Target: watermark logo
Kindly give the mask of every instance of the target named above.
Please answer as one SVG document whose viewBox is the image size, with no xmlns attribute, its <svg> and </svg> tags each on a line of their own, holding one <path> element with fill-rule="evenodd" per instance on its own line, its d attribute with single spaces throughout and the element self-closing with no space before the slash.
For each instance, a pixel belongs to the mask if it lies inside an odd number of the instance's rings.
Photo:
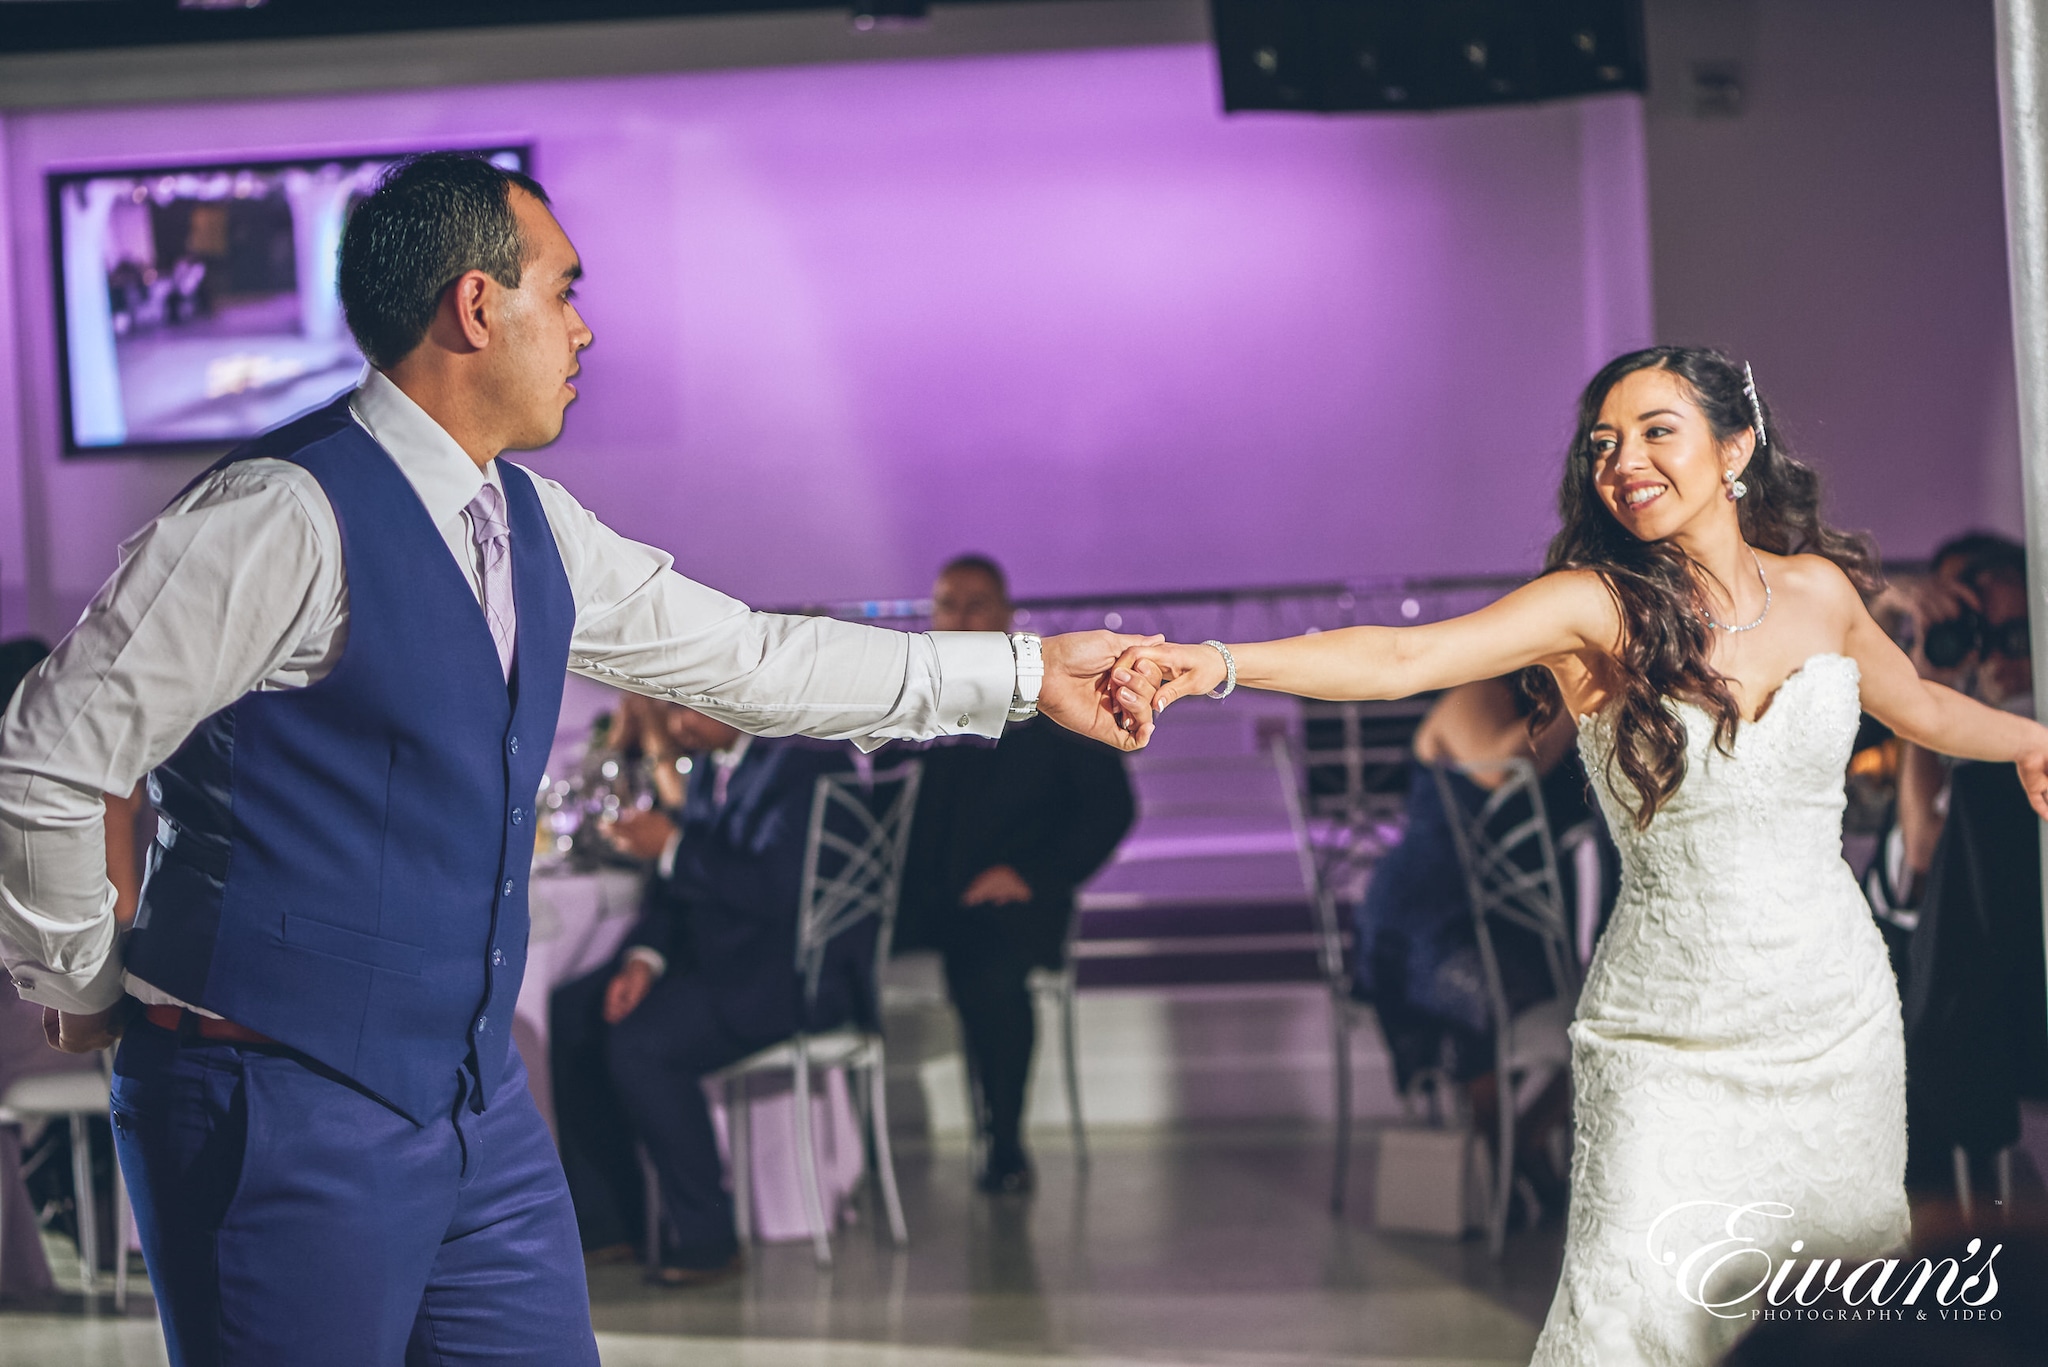
<svg viewBox="0 0 2048 1367">
<path fill-rule="evenodd" d="M 1779 1261 L 1764 1241 L 1787 1231 L 1796 1211 L 1786 1203 L 1763 1201 L 1745 1204 L 1693 1200 L 1668 1207 L 1650 1226 L 1646 1242 L 1652 1262 L 1669 1271 L 1682 1298 L 1720 1318 L 1926 1319 L 1930 1309 L 1943 1319 L 1997 1319 L 2001 1311 L 1987 1306 L 1999 1292 L 1993 1264 L 2002 1243 L 1984 1252 L 1982 1239 L 1971 1238 L 1961 1258 L 1873 1258 L 1845 1272 L 1841 1258 L 1799 1258 L 1806 1241 L 1795 1238 L 1788 1245 L 1791 1256 Z M 1688 1250 L 1679 1247 L 1709 1213 L 1724 1213 L 1717 1227 Z"/>
</svg>

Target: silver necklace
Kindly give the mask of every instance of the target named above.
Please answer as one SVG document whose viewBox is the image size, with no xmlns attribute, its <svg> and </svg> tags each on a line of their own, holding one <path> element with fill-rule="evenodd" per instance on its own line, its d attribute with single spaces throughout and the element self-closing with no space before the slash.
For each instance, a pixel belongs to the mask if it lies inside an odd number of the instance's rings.
<svg viewBox="0 0 2048 1367">
<path fill-rule="evenodd" d="M 1710 627 L 1732 633 L 1748 632 L 1761 625 L 1767 616 L 1772 603 L 1772 590 L 1759 560 L 1752 547 L 1751 554 L 1765 595 L 1762 609 L 1753 621 L 1740 625 L 1726 625 L 1716 622 L 1709 613 L 1702 609 L 1701 615 Z"/>
</svg>

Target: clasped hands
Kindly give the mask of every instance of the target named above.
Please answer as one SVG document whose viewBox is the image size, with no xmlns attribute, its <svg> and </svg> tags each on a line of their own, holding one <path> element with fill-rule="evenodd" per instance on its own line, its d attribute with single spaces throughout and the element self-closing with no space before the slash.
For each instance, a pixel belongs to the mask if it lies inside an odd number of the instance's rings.
<svg viewBox="0 0 2048 1367">
<path fill-rule="evenodd" d="M 1138 750 L 1149 742 L 1158 715 L 1168 703 L 1190 693 L 1210 691 L 1223 681 L 1225 669 L 1221 655 L 1209 645 L 1173 645 L 1160 636 L 1121 635 L 1106 630 L 1045 637 L 1042 644 L 1045 667 L 1039 710 L 1063 726 L 1126 751 Z"/>
<path fill-rule="evenodd" d="M 1128 713 L 1147 710 L 1153 723 L 1171 702 L 1193 694 L 1211 692 L 1225 682 L 1227 668 L 1223 655 L 1212 646 L 1175 644 L 1156 636 L 1127 644 L 1109 670 L 1108 686 L 1117 705 Z"/>
</svg>

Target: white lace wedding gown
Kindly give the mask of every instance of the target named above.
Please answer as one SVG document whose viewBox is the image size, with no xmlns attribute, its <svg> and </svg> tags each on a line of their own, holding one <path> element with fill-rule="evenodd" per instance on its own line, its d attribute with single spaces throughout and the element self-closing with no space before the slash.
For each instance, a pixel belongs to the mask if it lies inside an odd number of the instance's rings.
<svg viewBox="0 0 2048 1367">
<path fill-rule="evenodd" d="M 1859 671 L 1851 658 L 1822 653 L 1789 679 L 1760 718 L 1739 728 L 1731 757 L 1713 749 L 1709 717 L 1693 704 L 1677 705 L 1689 733 L 1687 776 L 1645 831 L 1633 826 L 1626 777 L 1607 768 L 1615 737 L 1607 713 L 1582 722 L 1579 746 L 1624 858 L 1621 898 L 1595 952 L 1571 1029 L 1576 1126 L 1566 1247 L 1560 1282 L 1534 1354 L 1535 1367 L 1706 1367 L 1749 1325 L 1758 1294 L 1721 1319 L 1680 1294 L 1679 1267 L 1699 1244 L 1723 1237 L 1728 1210 L 1700 1205 L 1660 1225 L 1657 1244 L 1679 1261 L 1661 1265 L 1649 1246 L 1652 1222 L 1680 1202 L 1783 1202 L 1792 1218 L 1743 1217 L 1737 1232 L 1757 1238 L 1776 1263 L 1828 1254 L 1871 1256 L 1906 1244 L 1904 1057 L 1900 1003 L 1883 943 L 1839 846 L 1845 771 L 1859 719 Z M 1724 1300 L 1755 1284 L 1764 1263 L 1746 1254 L 1704 1299 Z"/>
</svg>

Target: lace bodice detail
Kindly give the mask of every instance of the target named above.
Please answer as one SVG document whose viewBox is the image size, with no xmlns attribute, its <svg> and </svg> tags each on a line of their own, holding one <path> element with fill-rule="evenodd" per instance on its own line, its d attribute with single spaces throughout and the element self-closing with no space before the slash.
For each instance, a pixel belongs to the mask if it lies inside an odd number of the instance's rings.
<svg viewBox="0 0 2048 1367">
<path fill-rule="evenodd" d="M 1615 742 L 1610 713 L 1599 714 L 1581 724 L 1580 749 L 1623 860 L 1622 896 L 1589 972 L 1585 997 L 1628 1020 L 1660 1020 L 1666 1028 L 1718 1040 L 1795 1026 L 1815 1008 L 1812 974 L 1826 975 L 1845 934 L 1867 927 L 1869 913 L 1840 854 L 1844 777 L 1860 715 L 1859 670 L 1852 658 L 1821 653 L 1785 681 L 1761 717 L 1738 728 L 1731 753 L 1714 747 L 1712 719 L 1693 703 L 1673 704 L 1688 732 L 1686 777 L 1644 830 L 1634 824 L 1634 788 L 1610 760 Z"/>
<path fill-rule="evenodd" d="M 1583 719 L 1578 743 L 1624 862 L 1621 892 L 1588 970 L 1572 1028 L 1575 1134 L 1566 1256 L 1558 1290 L 1535 1355 L 1542 1367 L 1706 1367 L 1747 1321 L 1717 1320 L 1681 1297 L 1670 1273 L 1647 1255 L 1647 1231 L 1660 1214 L 1682 1201 L 1782 1201 L 1797 1211 L 1792 1232 L 1811 1249 L 1886 1251 L 1906 1240 L 1904 1064 L 1898 997 L 1884 946 L 1840 848 L 1845 776 L 1860 714 L 1859 669 L 1850 657 L 1819 653 L 1785 681 L 1760 718 L 1739 727 L 1730 753 L 1715 749 L 1709 715 L 1691 703 L 1672 704 L 1688 732 L 1686 776 L 1646 829 L 1634 825 L 1634 790 L 1611 760 L 1615 739 L 1609 714 Z"/>
<path fill-rule="evenodd" d="M 1776 882 L 1788 868 L 1814 861 L 1824 870 L 1839 859 L 1845 774 L 1860 716 L 1859 671 L 1853 658 L 1819 653 L 1784 681 L 1761 716 L 1738 727 L 1731 754 L 1714 746 L 1712 718 L 1694 703 L 1672 703 L 1688 732 L 1686 777 L 1645 830 L 1634 822 L 1635 788 L 1611 760 L 1616 743 L 1611 710 L 1582 721 L 1578 743 L 1633 886 L 1646 895 L 1674 888 L 1674 877 L 1690 888 L 1695 870 L 1711 870 L 1719 886 L 1753 873 Z M 1762 862 L 1755 857 L 1756 842 L 1768 839 L 1776 856 Z"/>
</svg>

